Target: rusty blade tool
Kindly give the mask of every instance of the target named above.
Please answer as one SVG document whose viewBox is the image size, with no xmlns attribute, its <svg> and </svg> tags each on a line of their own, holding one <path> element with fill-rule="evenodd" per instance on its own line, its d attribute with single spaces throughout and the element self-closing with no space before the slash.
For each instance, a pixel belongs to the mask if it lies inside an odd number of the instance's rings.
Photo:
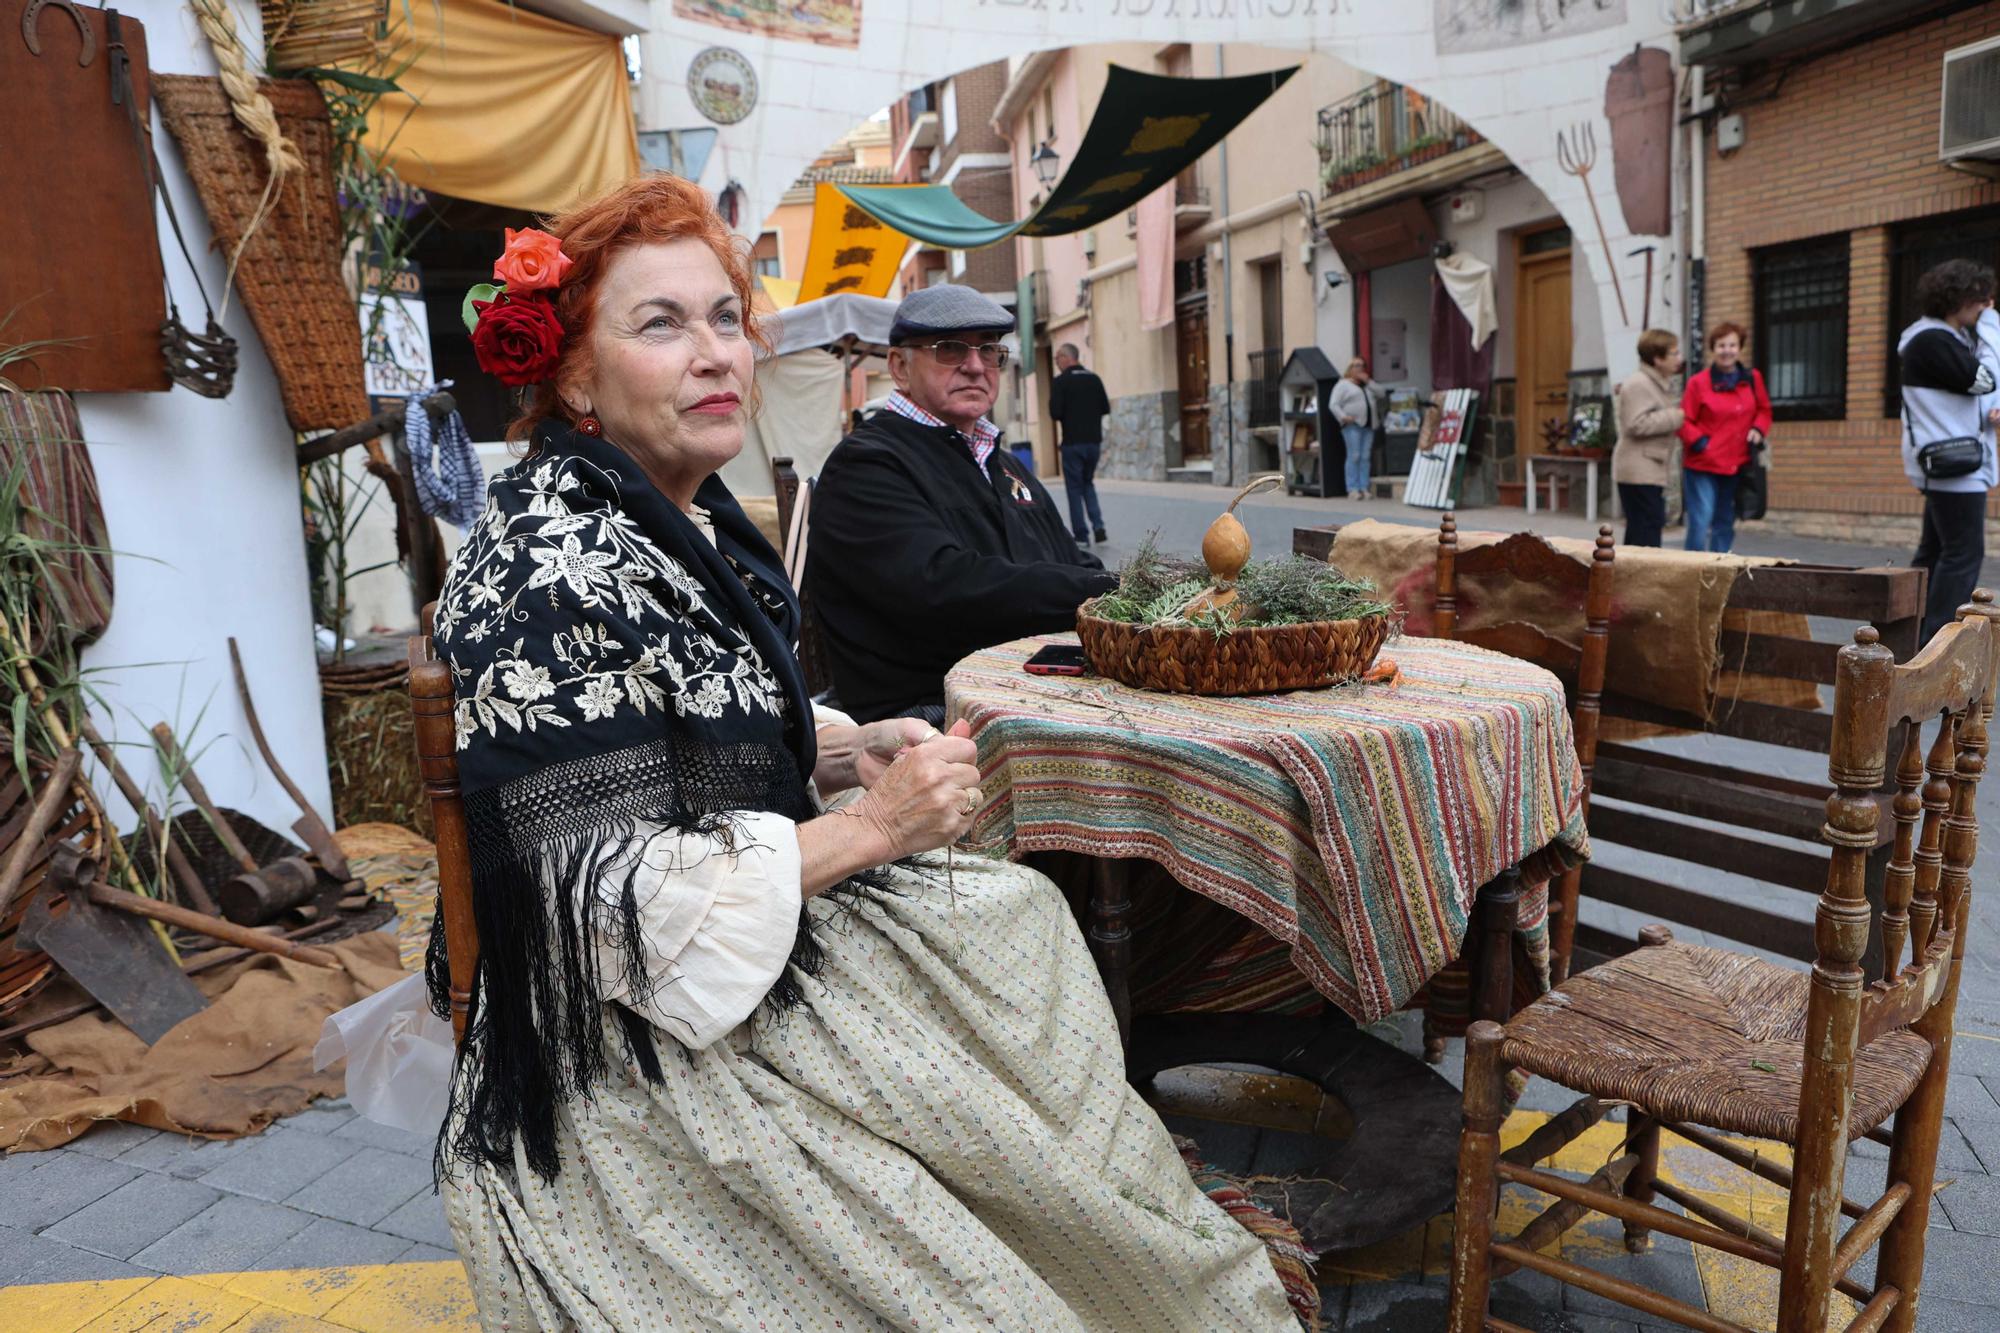
<svg viewBox="0 0 2000 1333">
<path fill-rule="evenodd" d="M 51 892 L 36 896 L 16 935 L 18 940 L 48 953 L 67 976 L 150 1047 L 183 1020 L 205 1009 L 208 1002 L 164 949 L 152 929 L 136 917 L 105 910 L 92 900 L 98 866 L 66 843 L 51 858 L 46 889 L 65 895 L 67 908 L 59 917 L 50 912 Z"/>
<path fill-rule="evenodd" d="M 353 879 L 348 864 L 324 822 L 279 763 L 262 730 L 248 686 L 236 639 L 232 636 L 227 640 L 240 702 L 253 740 L 272 773 L 302 811 L 302 817 L 293 824 L 294 830 L 318 859 L 322 867 L 340 881 Z"/>
</svg>

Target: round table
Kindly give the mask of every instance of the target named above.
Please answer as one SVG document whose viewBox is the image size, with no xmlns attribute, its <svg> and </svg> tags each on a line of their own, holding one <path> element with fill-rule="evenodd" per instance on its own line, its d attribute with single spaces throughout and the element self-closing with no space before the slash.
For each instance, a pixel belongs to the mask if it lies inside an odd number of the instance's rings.
<svg viewBox="0 0 2000 1333">
<path fill-rule="evenodd" d="M 1132 1022 L 1127 868 L 1135 857 L 1161 865 L 1179 884 L 1252 921 L 1281 943 L 1312 987 L 1360 1024 L 1391 1015 L 1465 950 L 1477 907 L 1488 960 L 1510 960 L 1515 928 L 1539 929 L 1546 919 L 1546 880 L 1589 852 L 1582 814 L 1582 780 L 1561 682 L 1532 663 L 1441 640 L 1399 640 L 1383 650 L 1402 673 L 1397 685 L 1355 683 L 1320 690 L 1235 698 L 1168 695 L 1099 678 L 1027 675 L 1022 664 L 1044 644 L 1075 641 L 1063 634 L 1014 641 L 966 657 L 946 676 L 947 713 L 972 725 L 986 797 L 966 840 L 976 851 L 1015 858 L 1059 850 L 1096 857 L 1087 933 L 1130 1048 L 1131 1073 L 1139 1082 L 1172 1065 L 1235 1059 L 1282 1069 L 1318 1083 L 1349 1111 L 1355 1132 L 1310 1174 L 1328 1188 L 1307 1199 L 1294 1182 L 1287 1201 L 1308 1242 L 1321 1251 L 1368 1243 L 1450 1203 L 1458 1096 L 1434 1071 L 1354 1028 L 1262 1023 L 1238 1014 Z M 1509 963 L 1491 961 L 1477 983 L 1476 1014 L 1504 1018 L 1513 980 Z"/>
</svg>

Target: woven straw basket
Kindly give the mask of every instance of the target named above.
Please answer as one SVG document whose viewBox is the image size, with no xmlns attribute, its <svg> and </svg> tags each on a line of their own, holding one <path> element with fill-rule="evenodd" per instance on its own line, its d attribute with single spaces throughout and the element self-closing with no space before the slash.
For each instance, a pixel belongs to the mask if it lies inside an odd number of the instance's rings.
<svg viewBox="0 0 2000 1333">
<path fill-rule="evenodd" d="M 1370 667 L 1387 637 L 1390 622 L 1384 617 L 1236 629 L 1224 634 L 1197 627 L 1141 626 L 1103 619 L 1090 614 L 1094 601 L 1080 607 L 1076 624 L 1081 644 L 1099 674 L 1128 685 L 1173 693 L 1231 696 L 1323 687 L 1355 679 Z"/>
</svg>

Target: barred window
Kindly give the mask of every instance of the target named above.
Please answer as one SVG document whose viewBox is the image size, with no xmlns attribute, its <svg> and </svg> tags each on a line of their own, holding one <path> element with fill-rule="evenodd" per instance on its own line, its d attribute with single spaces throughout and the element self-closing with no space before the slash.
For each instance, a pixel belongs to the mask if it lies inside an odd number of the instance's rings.
<svg viewBox="0 0 2000 1333">
<path fill-rule="evenodd" d="M 1845 415 L 1849 241 L 1845 234 L 1755 253 L 1755 316 L 1753 362 L 1761 368 L 1777 419 L 1842 419 Z"/>
</svg>

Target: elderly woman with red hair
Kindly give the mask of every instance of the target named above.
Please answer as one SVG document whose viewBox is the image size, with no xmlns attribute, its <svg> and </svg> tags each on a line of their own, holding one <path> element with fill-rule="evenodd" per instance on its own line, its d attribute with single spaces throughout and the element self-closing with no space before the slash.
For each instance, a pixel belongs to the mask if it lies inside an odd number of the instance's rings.
<svg viewBox="0 0 2000 1333">
<path fill-rule="evenodd" d="M 799 606 L 776 557 L 715 474 L 741 448 L 758 344 L 748 271 L 736 242 L 696 186 L 660 174 L 635 181 L 511 241 L 473 333 L 483 364 L 509 382 L 537 385 L 517 431 L 527 456 L 492 481 L 486 510 L 453 563 L 437 612 L 436 641 L 458 684 L 457 722 L 480 951 L 472 1014 L 440 1147 L 447 1215 L 488 1328 L 729 1328 L 1280 1329 L 1295 1322 L 1261 1244 L 1196 1189 L 1163 1124 L 1126 1084 L 1112 1010 L 1060 892 L 1031 870 L 943 851 L 966 829 L 980 795 L 973 743 L 907 718 L 860 727 L 811 703 L 793 651 Z M 835 814 L 821 799 L 859 788 Z"/>
</svg>

